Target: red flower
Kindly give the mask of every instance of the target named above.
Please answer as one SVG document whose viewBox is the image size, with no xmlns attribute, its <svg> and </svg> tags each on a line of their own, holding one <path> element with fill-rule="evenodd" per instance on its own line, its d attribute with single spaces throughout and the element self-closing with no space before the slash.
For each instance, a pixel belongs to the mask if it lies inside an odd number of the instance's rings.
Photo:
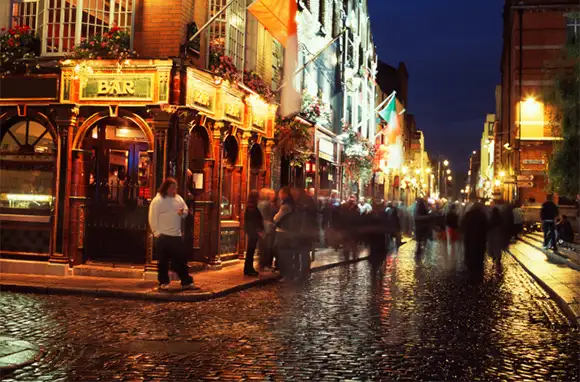
<svg viewBox="0 0 580 382">
<path fill-rule="evenodd" d="M 110 29 L 110 33 L 114 33 L 120 30 L 121 28 L 117 26 L 115 26 Z"/>
<path fill-rule="evenodd" d="M 4 27 L 0 29 L 1 32 L 2 30 L 2 32 L 6 31 L 6 27 L 5 29 Z"/>
<path fill-rule="evenodd" d="M 101 42 L 101 44 L 100 44 L 102 48 L 105 48 L 107 46 L 106 42 Z"/>
</svg>

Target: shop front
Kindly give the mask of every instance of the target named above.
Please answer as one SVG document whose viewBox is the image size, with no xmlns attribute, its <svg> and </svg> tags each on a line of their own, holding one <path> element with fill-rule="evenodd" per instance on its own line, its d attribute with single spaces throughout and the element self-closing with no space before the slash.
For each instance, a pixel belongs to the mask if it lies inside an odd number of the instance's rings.
<svg viewBox="0 0 580 382">
<path fill-rule="evenodd" d="M 313 170 L 316 175 L 317 182 L 315 185 L 319 197 L 329 197 L 332 191 L 340 191 L 340 170 L 339 161 L 340 147 L 337 142 L 335 134 L 321 127 L 317 127 L 315 132 L 316 156 L 315 166 Z"/>
<path fill-rule="evenodd" d="M 59 187 L 62 170 L 62 161 L 66 148 L 62 146 L 63 127 L 58 122 L 58 74 L 53 74 L 23 76 L 0 76 L 0 168 L 0 255 L 2 259 L 2 271 L 13 271 L 12 262 L 20 260 L 32 260 L 41 261 L 40 266 L 46 268 L 47 260 L 56 258 L 63 243 L 59 241 L 56 233 L 59 227 L 59 216 L 63 200 Z M 52 271 L 64 273 L 63 269 Z"/>
<path fill-rule="evenodd" d="M 274 120 L 277 106 L 268 104 L 250 90 L 241 85 L 233 85 L 206 72 L 188 67 L 187 76 L 187 98 L 186 105 L 199 111 L 199 115 L 190 126 L 187 149 L 183 154 L 187 159 L 186 183 L 196 186 L 190 187 L 187 200 L 193 207 L 194 212 L 192 221 L 186 232 L 186 240 L 192 242 L 193 259 L 206 262 L 213 266 L 218 266 L 223 262 L 243 257 L 245 248 L 245 234 L 243 230 L 243 219 L 245 204 L 249 191 L 256 190 L 270 185 L 270 167 Z"/>
<path fill-rule="evenodd" d="M 169 101 L 169 79 L 173 65 L 170 60 L 134 60 L 120 67 L 116 61 L 92 61 L 81 66 L 75 62 L 65 62 L 61 70 L 61 104 L 74 105 L 75 114 L 69 122 L 71 127 L 68 161 L 70 170 L 67 174 L 64 190 L 67 196 L 64 217 L 67 226 L 63 233 L 65 243 L 64 254 L 74 265 L 87 264 L 106 265 L 140 265 L 153 263 L 153 247 L 147 219 L 148 206 L 155 193 L 156 186 L 165 175 L 166 140 L 169 128 L 169 121 L 162 119 L 161 107 Z"/>
</svg>

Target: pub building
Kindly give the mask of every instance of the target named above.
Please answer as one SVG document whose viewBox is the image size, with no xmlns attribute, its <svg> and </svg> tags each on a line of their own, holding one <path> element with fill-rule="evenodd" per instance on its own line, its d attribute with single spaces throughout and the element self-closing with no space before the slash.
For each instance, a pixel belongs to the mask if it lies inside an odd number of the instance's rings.
<svg viewBox="0 0 580 382">
<path fill-rule="evenodd" d="M 248 191 L 269 185 L 274 123 L 277 106 L 265 103 L 258 95 L 242 85 L 234 85 L 206 71 L 190 67 L 184 69 L 169 59 L 133 59 L 120 65 L 116 60 L 63 61 L 53 74 L 8 75 L 0 77 L 0 272 L 60 275 L 92 275 L 97 268 L 101 275 L 116 276 L 112 269 L 123 269 L 124 277 L 155 277 L 156 262 L 153 247 L 153 238 L 147 222 L 148 206 L 162 180 L 168 176 L 176 176 L 181 187 L 180 193 L 194 212 L 185 221 L 185 237 L 190 261 L 202 262 L 219 268 L 222 261 L 238 259 L 244 255 L 243 210 Z"/>
</svg>

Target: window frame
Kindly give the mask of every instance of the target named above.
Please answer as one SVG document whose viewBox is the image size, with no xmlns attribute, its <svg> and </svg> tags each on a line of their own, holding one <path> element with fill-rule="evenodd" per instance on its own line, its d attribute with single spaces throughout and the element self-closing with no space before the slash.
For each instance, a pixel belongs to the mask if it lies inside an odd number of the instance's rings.
<svg viewBox="0 0 580 382">
<path fill-rule="evenodd" d="M 136 0 L 108 0 L 108 11 L 105 7 L 101 9 L 91 8 L 91 4 L 97 4 L 98 0 L 10 0 L 10 9 L 9 13 L 11 25 L 29 25 L 39 37 L 41 46 L 41 56 L 62 56 L 71 52 L 85 38 L 97 34 L 101 34 L 116 25 L 130 34 L 130 48 L 133 49 L 134 37 L 135 13 Z M 36 4 L 35 15 L 24 12 L 24 16 L 13 14 L 21 6 L 26 9 L 32 7 Z M 96 22 L 91 23 L 91 18 L 97 20 L 99 12 L 103 17 L 100 26 Z M 57 41 L 58 46 L 56 50 L 50 47 L 49 42 Z M 52 28 L 53 36 L 48 36 L 50 27 L 58 24 L 59 28 Z M 119 25 L 121 20 L 125 20 L 125 24 Z M 83 38 L 83 31 L 87 32 L 87 36 Z M 24 17 L 26 22 L 19 21 Z M 90 9 L 91 14 L 84 11 Z M 65 37 L 65 30 L 69 31 Z M 58 30 L 58 35 L 53 31 Z M 85 21 L 84 17 L 85 13 L 87 17 Z M 34 26 L 30 21 L 34 20 Z"/>
<path fill-rule="evenodd" d="M 566 37 L 568 43 L 575 43 L 580 41 L 580 17 L 566 16 Z"/>
</svg>

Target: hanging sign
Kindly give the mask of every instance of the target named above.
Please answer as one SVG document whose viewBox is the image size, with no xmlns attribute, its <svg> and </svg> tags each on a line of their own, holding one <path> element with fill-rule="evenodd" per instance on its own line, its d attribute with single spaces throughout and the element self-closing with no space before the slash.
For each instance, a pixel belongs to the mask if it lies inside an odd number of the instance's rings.
<svg viewBox="0 0 580 382">
<path fill-rule="evenodd" d="M 534 183 L 532 182 L 519 182 L 518 180 L 517 185 L 517 187 L 520 188 L 532 188 L 534 187 Z"/>
<path fill-rule="evenodd" d="M 519 182 L 532 181 L 534 180 L 534 176 L 532 175 L 518 175 L 517 177 L 517 181 Z"/>
</svg>

